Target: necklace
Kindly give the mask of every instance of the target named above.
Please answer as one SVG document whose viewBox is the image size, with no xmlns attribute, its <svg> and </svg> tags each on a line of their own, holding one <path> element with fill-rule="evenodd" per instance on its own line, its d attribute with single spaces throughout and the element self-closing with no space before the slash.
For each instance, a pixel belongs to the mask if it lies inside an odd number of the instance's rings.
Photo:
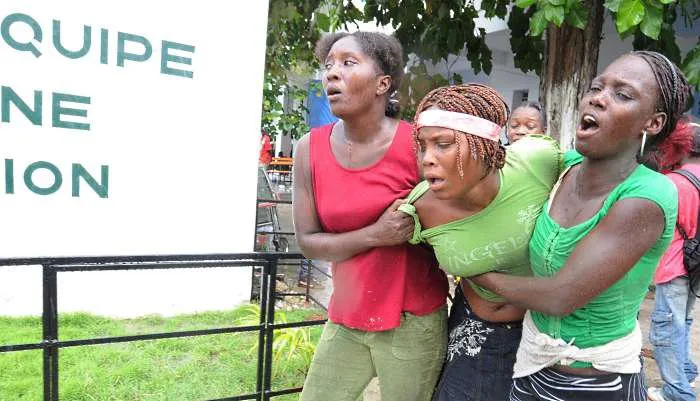
<svg viewBox="0 0 700 401">
<path fill-rule="evenodd" d="M 353 148 L 355 144 L 361 145 L 358 149 L 359 163 L 362 164 L 368 159 L 372 159 L 375 155 L 377 145 L 378 146 L 383 148 L 386 136 L 385 131 L 379 131 L 376 136 L 365 138 L 365 140 L 353 141 L 347 137 L 345 130 L 336 133 L 338 138 L 344 145 L 345 151 L 347 154 L 347 167 L 352 169 L 354 165 L 353 152 Z M 364 152 L 372 152 L 372 156 L 364 156 L 360 155 Z"/>
<path fill-rule="evenodd" d="M 351 168 L 352 166 L 352 149 L 353 145 L 352 142 L 347 139 L 343 133 L 343 139 L 348 156 L 348 167 Z"/>
</svg>

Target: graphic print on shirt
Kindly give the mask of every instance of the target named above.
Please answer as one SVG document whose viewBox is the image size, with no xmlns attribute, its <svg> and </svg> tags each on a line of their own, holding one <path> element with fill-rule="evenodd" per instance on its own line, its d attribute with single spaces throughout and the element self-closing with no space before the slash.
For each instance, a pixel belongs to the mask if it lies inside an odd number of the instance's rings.
<svg viewBox="0 0 700 401">
<path fill-rule="evenodd" d="M 524 225 L 527 231 L 531 232 L 538 217 L 540 213 L 542 205 L 537 205 L 531 204 L 526 208 L 518 212 L 518 223 Z"/>
<path fill-rule="evenodd" d="M 472 357 L 476 356 L 480 353 L 482 346 L 486 341 L 490 333 L 494 332 L 494 329 L 486 327 L 484 323 L 480 321 L 474 320 L 470 317 L 468 311 L 465 320 L 462 322 L 450 332 L 447 351 L 448 357 L 448 361 L 452 361 L 455 356 L 462 356 L 466 355 Z"/>
<path fill-rule="evenodd" d="M 527 247 L 535 223 L 541 209 L 541 205 L 531 204 L 516 212 L 513 217 L 518 227 L 512 235 L 489 242 L 483 246 L 474 247 L 466 250 L 460 249 L 458 243 L 449 235 L 440 236 L 433 239 L 434 246 L 439 254 L 441 264 L 450 271 L 455 272 L 474 263 L 488 260 L 488 269 L 483 271 L 493 271 L 508 267 L 508 263 L 512 263 L 512 253 L 521 251 Z"/>
</svg>

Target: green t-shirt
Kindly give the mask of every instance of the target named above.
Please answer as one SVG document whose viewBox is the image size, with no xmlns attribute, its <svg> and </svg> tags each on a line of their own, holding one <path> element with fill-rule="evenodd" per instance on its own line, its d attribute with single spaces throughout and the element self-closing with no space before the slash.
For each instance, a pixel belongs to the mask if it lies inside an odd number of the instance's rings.
<svg viewBox="0 0 700 401">
<path fill-rule="evenodd" d="M 554 338 L 560 338 L 567 342 L 574 340 L 573 344 L 580 348 L 584 348 L 602 345 L 629 334 L 635 326 L 640 305 L 652 280 L 655 269 L 662 255 L 669 245 L 673 235 L 677 212 L 677 191 L 672 182 L 664 176 L 640 165 L 621 183 L 609 194 L 598 213 L 588 220 L 568 228 L 561 228 L 545 211 L 538 219 L 530 244 L 530 260 L 535 277 L 551 277 L 562 268 L 579 241 L 589 234 L 606 215 L 615 202 L 627 198 L 644 198 L 656 203 L 663 211 L 665 218 L 665 226 L 661 237 L 621 279 L 583 307 L 564 317 L 549 316 L 535 311 L 531 312 L 532 317 L 539 330 Z M 568 167 L 580 163 L 584 158 L 574 151 L 566 153 L 564 164 Z M 577 361 L 573 366 L 590 366 Z M 548 211 L 548 204 L 543 209 Z"/>
<path fill-rule="evenodd" d="M 497 195 L 489 205 L 477 214 L 441 225 L 423 230 L 413 203 L 429 190 L 428 181 L 423 181 L 417 185 L 399 209 L 413 216 L 415 223 L 415 229 L 411 243 L 426 242 L 432 246 L 442 269 L 453 275 L 467 277 L 491 271 L 498 271 L 513 275 L 526 276 L 531 275 L 528 252 L 528 245 L 536 220 L 549 193 L 557 179 L 562 167 L 562 156 L 556 141 L 548 137 L 531 135 L 515 143 L 507 149 L 505 166 L 499 171 L 501 185 Z M 468 282 L 483 299 L 503 303 L 503 298 L 488 290 Z"/>
</svg>

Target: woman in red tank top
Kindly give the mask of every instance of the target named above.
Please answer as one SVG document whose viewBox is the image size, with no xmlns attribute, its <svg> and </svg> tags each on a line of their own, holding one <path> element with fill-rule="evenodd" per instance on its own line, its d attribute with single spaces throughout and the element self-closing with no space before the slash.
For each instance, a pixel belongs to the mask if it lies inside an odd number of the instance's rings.
<svg viewBox="0 0 700 401">
<path fill-rule="evenodd" d="M 397 120 L 398 102 L 392 95 L 398 88 L 403 72 L 402 46 L 393 38 L 380 33 L 358 32 L 352 34 L 338 33 L 324 37 L 317 45 L 317 55 L 324 67 L 323 83 L 333 113 L 341 119 L 338 123 L 314 129 L 298 142 L 294 170 L 293 205 L 296 237 L 304 256 L 332 261 L 333 291 L 329 306 L 329 321 L 325 327 L 305 383 L 301 398 L 305 401 L 328 400 L 355 401 L 373 376 L 379 376 L 383 401 L 404 400 L 426 401 L 430 399 L 443 361 L 446 345 L 446 310 L 447 281 L 430 250 L 406 244 L 413 232 L 414 222 L 396 208 L 419 180 L 410 124 Z"/>
</svg>

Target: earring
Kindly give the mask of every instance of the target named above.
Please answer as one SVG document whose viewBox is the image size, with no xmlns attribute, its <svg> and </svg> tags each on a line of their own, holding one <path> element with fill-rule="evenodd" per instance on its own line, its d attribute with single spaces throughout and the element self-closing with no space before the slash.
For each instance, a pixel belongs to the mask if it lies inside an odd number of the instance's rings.
<svg viewBox="0 0 700 401">
<path fill-rule="evenodd" d="M 644 152 L 645 145 L 647 137 L 647 133 L 644 129 L 642 132 L 643 133 L 641 149 L 640 150 L 640 156 L 643 156 Z"/>
<path fill-rule="evenodd" d="M 399 100 L 397 98 L 397 91 L 393 91 L 395 92 L 392 92 L 389 98 L 388 102 L 392 104 L 398 104 L 399 102 Z"/>
</svg>

